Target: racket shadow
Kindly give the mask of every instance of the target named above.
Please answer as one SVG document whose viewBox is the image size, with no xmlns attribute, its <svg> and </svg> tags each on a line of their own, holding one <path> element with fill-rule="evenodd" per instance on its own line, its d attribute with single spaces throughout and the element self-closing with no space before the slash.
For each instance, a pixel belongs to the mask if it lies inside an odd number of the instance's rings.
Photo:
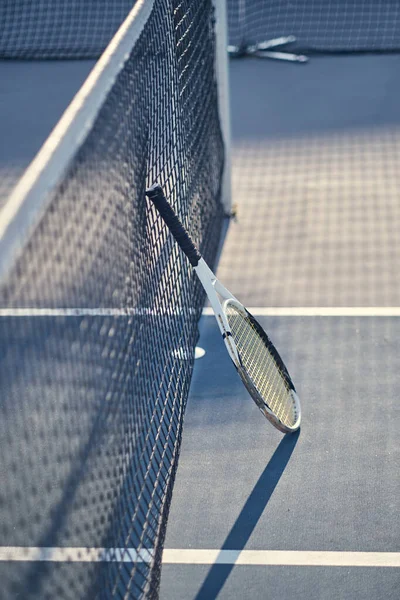
<svg viewBox="0 0 400 600">
<path fill-rule="evenodd" d="M 249 496 L 238 517 L 222 546 L 220 550 L 242 550 L 245 546 L 271 497 L 289 461 L 298 440 L 300 432 L 300 428 L 296 433 L 285 436 L 280 443 Z M 224 585 L 234 567 L 234 564 L 225 565 L 216 563 L 210 569 L 194 600 L 210 600 L 216 598 Z"/>
</svg>

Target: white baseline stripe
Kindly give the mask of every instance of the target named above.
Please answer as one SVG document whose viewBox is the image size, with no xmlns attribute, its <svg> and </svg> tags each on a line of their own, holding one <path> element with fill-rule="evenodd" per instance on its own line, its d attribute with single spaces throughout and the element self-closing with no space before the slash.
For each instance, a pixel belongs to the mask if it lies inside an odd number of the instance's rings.
<svg viewBox="0 0 400 600">
<path fill-rule="evenodd" d="M 72 317 L 93 316 L 91 317 L 102 316 L 143 316 L 147 315 L 152 316 L 180 316 L 183 314 L 191 314 L 197 312 L 193 309 L 186 309 L 185 311 L 173 310 L 164 313 L 148 308 L 128 308 L 124 309 L 102 308 L 70 308 L 62 309 L 40 308 L 11 308 L 7 309 L 0 309 L 0 317 Z"/>
<path fill-rule="evenodd" d="M 400 567 L 400 552 L 341 552 L 295 551 L 231 550 L 205 549 L 163 549 L 163 564 L 224 564 L 264 566 L 272 565 L 289 566 L 367 567 Z M 151 562 L 154 552 L 150 549 L 137 550 L 132 548 L 97 548 L 79 547 L 61 548 L 15 547 L 0 547 L 0 561 L 35 562 Z"/>
<path fill-rule="evenodd" d="M 163 563 L 168 564 L 224 564 L 247 565 L 320 566 L 378 567 L 400 567 L 400 553 L 380 552 L 341 552 L 297 551 L 230 550 L 174 549 L 164 549 L 163 556 Z"/>
<path fill-rule="evenodd" d="M 274 307 L 248 307 L 249 312 L 257 316 L 321 316 L 328 317 L 332 316 L 347 317 L 400 317 L 400 307 Z M 0 317 L 48 317 L 111 316 L 125 316 L 129 315 L 136 316 L 150 315 L 161 316 L 161 313 L 149 308 L 128 308 L 124 309 L 110 308 L 67 308 L 63 309 L 41 308 L 4 308 L 0 310 Z M 164 314 L 169 316 L 180 315 L 184 312 L 191 314 L 197 311 L 193 309 L 188 309 L 184 311 L 177 310 Z M 202 312 L 203 316 L 215 316 L 211 307 L 205 307 Z"/>
<path fill-rule="evenodd" d="M 0 309 L 0 317 L 69 317 L 92 316 L 123 316 L 133 314 L 151 314 L 150 311 L 146 312 L 133 311 L 132 309 L 103 309 L 99 308 L 95 309 L 83 308 L 57 309 L 43 308 L 14 308 L 9 309 Z"/>
<path fill-rule="evenodd" d="M 101 548 L 79 547 L 9 547 L 0 547 L 0 562 L 87 562 L 91 563 L 98 562 L 151 562 L 153 557 L 151 550 L 146 549 L 138 550 L 131 548 Z"/>
<path fill-rule="evenodd" d="M 396 317 L 400 316 L 400 307 L 246 307 L 249 312 L 256 316 L 320 316 L 359 317 Z M 203 316 L 209 316 L 214 314 L 211 307 L 207 307 L 203 309 Z"/>
</svg>

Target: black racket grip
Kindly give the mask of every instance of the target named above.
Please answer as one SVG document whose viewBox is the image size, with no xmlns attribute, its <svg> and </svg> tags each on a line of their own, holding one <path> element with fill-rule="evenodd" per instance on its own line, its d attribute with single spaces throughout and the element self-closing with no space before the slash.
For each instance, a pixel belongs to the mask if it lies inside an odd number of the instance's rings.
<svg viewBox="0 0 400 600">
<path fill-rule="evenodd" d="M 146 194 L 151 201 L 152 201 L 160 215 L 168 227 L 178 244 L 189 260 L 192 266 L 196 267 L 202 257 L 189 235 L 165 197 L 162 187 L 157 183 L 146 190 Z"/>
</svg>

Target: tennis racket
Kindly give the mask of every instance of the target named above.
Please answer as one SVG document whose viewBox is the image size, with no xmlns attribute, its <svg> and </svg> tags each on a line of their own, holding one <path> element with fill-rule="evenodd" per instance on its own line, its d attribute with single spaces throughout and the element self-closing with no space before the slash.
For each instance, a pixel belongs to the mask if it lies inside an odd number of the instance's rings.
<svg viewBox="0 0 400 600">
<path fill-rule="evenodd" d="M 261 412 L 276 428 L 285 433 L 295 432 L 300 426 L 301 416 L 300 402 L 289 374 L 283 362 L 271 341 L 258 322 L 234 296 L 222 285 L 206 263 L 172 208 L 166 199 L 161 186 L 157 183 L 146 191 L 146 195 L 151 200 L 181 249 L 187 257 L 204 287 L 213 310 L 227 350 L 242 381 Z"/>
</svg>

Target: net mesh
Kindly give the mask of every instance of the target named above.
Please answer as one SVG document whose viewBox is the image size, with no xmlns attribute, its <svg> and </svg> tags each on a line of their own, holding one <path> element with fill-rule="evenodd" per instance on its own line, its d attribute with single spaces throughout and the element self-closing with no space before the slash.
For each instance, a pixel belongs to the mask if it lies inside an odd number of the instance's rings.
<svg viewBox="0 0 400 600">
<path fill-rule="evenodd" d="M 136 0 L 42 0 L 38 1 L 24 0 L 3 0 L 0 4 L 0 58 L 96 58 L 100 55 L 134 4 Z"/>
<path fill-rule="evenodd" d="M 61 562 L 22 562 L 1 571 L 3 598 L 157 598 L 163 540 L 179 450 L 184 410 L 193 366 L 193 357 L 204 294 L 191 269 L 145 197 L 145 189 L 157 179 L 208 262 L 214 263 L 223 216 L 220 195 L 224 153 L 219 121 L 215 67 L 214 9 L 211 1 L 159 0 L 154 6 L 137 42 L 131 49 L 90 130 L 53 191 L 45 198 L 46 210 L 29 238 L 20 240 L 23 250 L 0 283 L 1 394 L 0 445 L 3 453 L 0 463 L 0 536 L 4 547 L 64 548 Z M 76 548 L 109 549 L 106 558 L 79 564 Z M 1 12 L 23 4 L 4 3 Z M 134 560 L 135 552 L 142 553 L 142 560 Z"/>
<path fill-rule="evenodd" d="M 284 425 L 288 427 L 293 427 L 298 419 L 297 409 L 292 395 L 293 385 L 284 366 L 271 342 L 251 315 L 230 302 L 225 310 L 231 330 L 244 370 L 249 377 L 257 392 L 265 403 Z"/>
<path fill-rule="evenodd" d="M 228 0 L 229 40 L 232 45 L 239 46 L 258 43 L 283 36 L 295 36 L 296 42 L 292 47 L 310 51 L 344 52 L 359 51 L 394 51 L 400 49 L 400 6 L 397 0 L 275 0 Z"/>
</svg>

